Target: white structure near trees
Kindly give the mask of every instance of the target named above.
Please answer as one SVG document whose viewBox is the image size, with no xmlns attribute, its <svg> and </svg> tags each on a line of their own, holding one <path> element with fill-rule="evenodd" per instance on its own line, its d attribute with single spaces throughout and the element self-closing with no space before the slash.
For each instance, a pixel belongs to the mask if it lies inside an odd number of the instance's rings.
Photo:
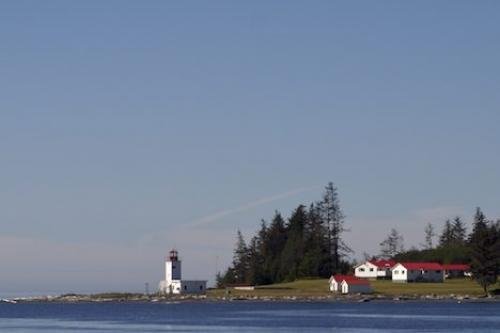
<svg viewBox="0 0 500 333">
<path fill-rule="evenodd" d="M 178 252 L 175 250 L 171 250 L 165 264 L 165 280 L 160 281 L 159 288 L 160 293 L 167 294 L 198 294 L 206 292 L 206 288 L 207 280 L 182 280 L 182 276 L 181 271 L 182 264 L 178 257 Z"/>
<path fill-rule="evenodd" d="M 397 263 L 392 269 L 392 282 L 444 282 L 445 273 L 443 267 L 439 263 L 427 262 L 417 263 L 419 262 L 413 262 L 409 263 Z"/>
<path fill-rule="evenodd" d="M 360 278 L 377 279 L 391 278 L 391 269 L 397 262 L 390 260 L 370 260 L 372 261 L 367 261 L 355 267 L 354 268 L 355 276 Z"/>
<path fill-rule="evenodd" d="M 353 279 L 346 279 L 341 282 L 341 290 L 342 294 L 355 293 L 357 293 L 368 294 L 373 292 L 369 281 L 365 279 L 362 279 L 357 278 Z"/>
<path fill-rule="evenodd" d="M 340 286 L 343 280 L 353 278 L 353 276 L 336 274 L 338 275 L 333 275 L 330 277 L 329 284 L 329 290 L 332 292 L 339 292 L 340 290 Z"/>
<path fill-rule="evenodd" d="M 351 293 L 372 293 L 372 289 L 370 284 L 368 280 L 364 279 L 358 278 L 352 275 L 335 275 L 330 278 L 329 283 L 329 287 L 330 291 L 335 292 L 340 292 L 344 294 Z"/>
</svg>

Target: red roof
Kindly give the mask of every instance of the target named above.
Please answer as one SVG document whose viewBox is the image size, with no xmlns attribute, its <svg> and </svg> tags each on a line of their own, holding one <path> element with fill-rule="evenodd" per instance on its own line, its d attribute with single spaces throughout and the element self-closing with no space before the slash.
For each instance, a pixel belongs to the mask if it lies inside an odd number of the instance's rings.
<svg viewBox="0 0 500 333">
<path fill-rule="evenodd" d="M 402 265 L 407 269 L 410 270 L 442 270 L 444 269 L 442 265 L 438 263 L 432 262 L 405 262 L 403 263 L 398 263 Z"/>
<path fill-rule="evenodd" d="M 367 279 L 363 279 L 358 278 L 354 279 L 344 280 L 347 284 L 356 285 L 370 285 L 370 283 Z"/>
<path fill-rule="evenodd" d="M 353 280 L 358 279 L 358 278 L 352 275 L 346 275 L 336 274 L 330 278 L 330 280 L 335 279 L 335 281 L 339 282 L 339 283 L 344 280 L 349 281 Z"/>
<path fill-rule="evenodd" d="M 395 261 L 391 260 L 371 260 L 370 263 L 378 267 L 379 268 L 389 268 L 393 267 L 396 263 Z"/>
<path fill-rule="evenodd" d="M 349 284 L 365 285 L 369 285 L 369 281 L 365 279 L 359 278 L 355 276 L 351 275 L 342 275 L 338 274 L 333 276 L 330 278 L 330 282 L 333 278 L 338 283 L 342 283 L 340 282 L 345 281 Z"/>
<path fill-rule="evenodd" d="M 468 271 L 470 270 L 470 266 L 465 264 L 443 264 L 442 267 L 446 270 L 451 270 L 464 271 Z"/>
</svg>

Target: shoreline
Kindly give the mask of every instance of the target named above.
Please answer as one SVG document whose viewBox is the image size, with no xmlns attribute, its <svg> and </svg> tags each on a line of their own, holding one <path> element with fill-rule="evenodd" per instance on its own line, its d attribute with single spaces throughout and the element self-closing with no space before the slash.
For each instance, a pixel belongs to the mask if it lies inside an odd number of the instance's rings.
<svg viewBox="0 0 500 333">
<path fill-rule="evenodd" d="M 500 295 L 488 297 L 482 296 L 456 295 L 384 295 L 380 294 L 376 295 L 364 294 L 340 295 L 310 296 L 297 296 L 293 295 L 285 296 L 254 296 L 250 295 L 230 296 L 190 295 L 160 296 L 156 295 L 128 294 L 124 293 L 111 296 L 104 294 L 87 295 L 71 294 L 52 296 L 23 297 L 7 299 L 0 299 L 0 303 L 9 303 L 13 304 L 20 303 L 157 303 L 162 304 L 196 301 L 197 302 L 307 302 L 342 302 L 353 303 L 376 302 L 401 302 L 414 301 L 437 302 L 445 302 L 472 303 L 479 302 L 483 303 L 490 302 L 500 302 Z"/>
</svg>

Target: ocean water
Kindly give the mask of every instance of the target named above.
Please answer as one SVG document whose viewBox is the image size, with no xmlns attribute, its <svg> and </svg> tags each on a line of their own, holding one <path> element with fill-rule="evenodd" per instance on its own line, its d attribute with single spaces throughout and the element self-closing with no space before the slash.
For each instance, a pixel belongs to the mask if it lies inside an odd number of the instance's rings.
<svg viewBox="0 0 500 333">
<path fill-rule="evenodd" d="M 14 304 L 0 303 L 0 332 L 57 332 L 102 333 L 127 332 L 318 332 L 500 332 L 500 303 L 414 302 L 379 302 L 357 303 L 329 302 L 238 302 L 200 302 L 160 303 L 79 303 L 75 304 L 49 303 L 24 303 Z"/>
</svg>

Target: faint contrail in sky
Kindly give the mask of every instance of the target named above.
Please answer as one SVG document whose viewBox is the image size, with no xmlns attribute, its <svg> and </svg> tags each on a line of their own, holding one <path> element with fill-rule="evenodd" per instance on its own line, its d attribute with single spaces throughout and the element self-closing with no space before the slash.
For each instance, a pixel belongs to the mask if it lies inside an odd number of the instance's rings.
<svg viewBox="0 0 500 333">
<path fill-rule="evenodd" d="M 192 226 L 199 226 L 211 223 L 216 221 L 229 215 L 246 211 L 251 209 L 274 201 L 292 196 L 301 193 L 315 189 L 319 188 L 319 186 L 313 186 L 309 187 L 297 188 L 283 193 L 261 198 L 256 200 L 237 207 L 223 210 L 200 218 L 195 220 L 188 225 Z"/>
</svg>

